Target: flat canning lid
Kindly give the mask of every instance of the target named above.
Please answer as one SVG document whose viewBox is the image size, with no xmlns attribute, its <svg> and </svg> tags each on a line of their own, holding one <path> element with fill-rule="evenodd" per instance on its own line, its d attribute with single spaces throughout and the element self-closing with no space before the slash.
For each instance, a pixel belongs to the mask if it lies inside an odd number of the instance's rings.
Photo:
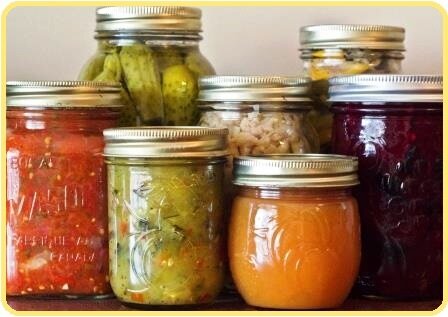
<svg viewBox="0 0 448 317">
<path fill-rule="evenodd" d="M 347 24 L 334 24 L 332 25 L 313 25 L 305 26 L 300 29 L 300 50 L 319 49 L 350 48 L 390 50 L 404 51 L 405 29 L 400 27 L 379 25 Z"/>
<path fill-rule="evenodd" d="M 259 108 L 274 107 L 285 107 L 291 110 L 298 109 L 310 109 L 312 105 L 312 101 L 310 97 L 310 88 L 311 82 L 309 78 L 303 77 L 263 76 L 206 76 L 199 79 L 199 90 L 198 101 L 201 103 L 198 108 L 206 109 L 211 107 L 222 110 L 240 110 L 246 107 L 251 108 L 254 103 L 260 103 Z"/>
<path fill-rule="evenodd" d="M 238 157 L 234 159 L 234 176 L 233 183 L 237 185 L 265 188 L 277 187 L 294 188 L 316 188 L 345 187 L 356 186 L 359 182 L 357 173 L 358 167 L 358 161 L 356 157 L 324 154 L 287 154 L 285 155 L 267 155 Z"/>
<path fill-rule="evenodd" d="M 227 148 L 227 141 L 228 129 L 197 127 L 130 127 L 128 128 L 116 128 L 104 130 L 105 146 L 104 155 L 108 157 L 137 158 L 193 158 L 198 157 L 203 158 L 224 157 L 228 155 Z"/>
<path fill-rule="evenodd" d="M 329 90 L 330 102 L 434 102 L 438 103 L 443 101 L 443 77 L 439 75 L 394 75 L 372 74 L 370 75 L 362 75 L 342 76 L 334 77 L 329 80 Z"/>
<path fill-rule="evenodd" d="M 201 32 L 201 10 L 197 8 L 174 6 L 137 6 L 135 7 L 101 7 L 96 10 L 96 26 L 97 38 L 101 37 L 100 33 L 109 32 L 148 32 L 152 31 L 157 32 L 176 32 L 197 33 Z"/>
<path fill-rule="evenodd" d="M 121 94 L 120 96 L 121 85 L 114 83 L 107 83 L 87 81 L 8 81 L 6 84 L 6 101 L 7 107 L 51 108 L 74 108 L 121 107 Z"/>
</svg>

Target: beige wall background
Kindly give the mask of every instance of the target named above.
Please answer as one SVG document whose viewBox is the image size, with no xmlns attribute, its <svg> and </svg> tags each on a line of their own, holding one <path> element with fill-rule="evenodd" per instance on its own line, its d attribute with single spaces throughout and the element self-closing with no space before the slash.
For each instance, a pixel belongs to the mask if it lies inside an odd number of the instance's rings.
<svg viewBox="0 0 448 317">
<path fill-rule="evenodd" d="M 335 23 L 353 23 L 382 24 L 406 27 L 406 51 L 403 66 L 404 73 L 442 73 L 442 18 L 438 11 L 430 7 L 202 7 L 204 38 L 201 44 L 201 49 L 220 74 L 266 74 L 295 75 L 302 69 L 298 51 L 298 31 L 301 26 L 312 24 Z M 95 23 L 95 7 L 15 7 L 7 17 L 7 80 L 53 80 L 74 79 L 85 61 L 95 52 L 96 44 L 93 38 Z"/>
</svg>

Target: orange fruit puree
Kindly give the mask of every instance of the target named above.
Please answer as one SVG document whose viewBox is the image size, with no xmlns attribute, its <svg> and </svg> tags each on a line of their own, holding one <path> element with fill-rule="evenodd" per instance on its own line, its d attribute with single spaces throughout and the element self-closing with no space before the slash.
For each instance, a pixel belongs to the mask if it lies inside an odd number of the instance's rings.
<svg viewBox="0 0 448 317">
<path fill-rule="evenodd" d="M 323 189 L 304 190 L 296 189 L 285 194 L 284 190 L 276 197 L 262 198 L 258 190 L 242 190 L 234 201 L 230 225 L 229 240 L 229 253 L 232 275 L 239 291 L 248 304 L 268 308 L 295 309 L 316 309 L 335 307 L 341 304 L 348 295 L 357 275 L 360 259 L 360 240 L 359 217 L 356 202 L 347 190 Z"/>
</svg>

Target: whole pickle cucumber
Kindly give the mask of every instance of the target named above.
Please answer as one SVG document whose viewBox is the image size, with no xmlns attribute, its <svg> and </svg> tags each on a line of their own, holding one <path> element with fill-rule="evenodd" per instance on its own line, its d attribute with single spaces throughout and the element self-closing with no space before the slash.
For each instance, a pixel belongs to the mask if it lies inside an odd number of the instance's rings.
<svg viewBox="0 0 448 317">
<path fill-rule="evenodd" d="M 78 76 L 78 80 L 84 80 L 91 81 L 101 73 L 103 69 L 104 61 L 106 57 L 106 55 L 102 53 L 99 53 L 90 58 L 84 66 Z"/>
<path fill-rule="evenodd" d="M 163 117 L 163 102 L 160 81 L 160 76 L 157 64 L 149 48 L 142 44 L 135 44 L 122 47 L 119 56 L 124 76 L 124 80 L 131 97 L 139 114 L 142 124 L 161 124 Z"/>
<path fill-rule="evenodd" d="M 162 88 L 165 111 L 165 124 L 170 125 L 194 125 L 197 121 L 199 112 L 195 102 L 198 93 L 197 76 L 184 65 L 176 65 L 167 68 L 163 73 L 163 80 Z"/>
</svg>

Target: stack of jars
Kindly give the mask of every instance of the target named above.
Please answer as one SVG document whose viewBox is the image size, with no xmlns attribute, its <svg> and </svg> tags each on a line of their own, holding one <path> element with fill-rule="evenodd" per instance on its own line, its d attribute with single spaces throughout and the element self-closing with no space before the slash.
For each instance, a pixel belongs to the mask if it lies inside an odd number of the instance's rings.
<svg viewBox="0 0 448 317">
<path fill-rule="evenodd" d="M 212 65 L 199 53 L 201 10 L 179 7 L 98 8 L 96 34 L 99 50 L 82 69 L 79 82 L 8 82 L 7 87 L 7 295 L 84 296 L 106 297 L 113 293 L 121 302 L 139 305 L 185 305 L 210 303 L 218 296 L 224 284 L 225 270 L 229 265 L 236 288 L 248 304 L 268 308 L 295 309 L 333 308 L 342 304 L 351 291 L 366 296 L 397 298 L 420 298 L 441 296 L 442 277 L 442 77 L 398 75 L 403 57 L 404 29 L 395 27 L 355 25 L 308 26 L 301 29 L 301 53 L 307 75 L 300 77 L 264 76 L 215 76 Z"/>
</svg>

